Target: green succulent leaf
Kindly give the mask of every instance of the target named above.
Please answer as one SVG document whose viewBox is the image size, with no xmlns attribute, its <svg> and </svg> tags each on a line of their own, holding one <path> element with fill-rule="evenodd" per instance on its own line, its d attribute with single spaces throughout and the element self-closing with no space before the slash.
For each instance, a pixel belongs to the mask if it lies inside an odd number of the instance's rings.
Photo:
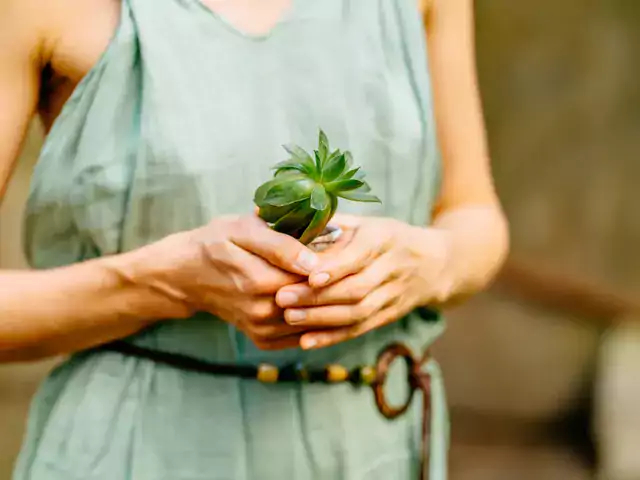
<svg viewBox="0 0 640 480">
<path fill-rule="evenodd" d="M 305 151 L 302 147 L 294 144 L 287 144 L 282 147 L 291 155 L 293 160 L 298 162 L 305 163 L 309 163 L 313 166 L 313 161 L 309 153 Z"/>
<path fill-rule="evenodd" d="M 267 204 L 259 208 L 258 216 L 266 222 L 273 224 L 277 222 L 292 211 L 299 207 L 300 203 L 293 203 L 288 205 L 280 206 L 275 206 Z"/>
<path fill-rule="evenodd" d="M 321 157 L 321 155 L 319 151 L 315 150 L 314 152 L 315 158 L 315 167 L 319 175 L 322 171 L 323 157 Z"/>
<path fill-rule="evenodd" d="M 280 162 L 273 167 L 276 176 L 283 171 L 291 171 L 291 170 L 300 172 L 304 174 L 311 175 L 315 174 L 315 167 L 313 163 L 309 157 L 309 162 L 301 162 L 297 160 L 293 159 L 288 160 Z"/>
<path fill-rule="evenodd" d="M 311 208 L 315 210 L 322 210 L 326 209 L 329 204 L 330 200 L 329 196 L 325 189 L 322 185 L 316 185 L 313 190 L 311 194 Z"/>
<path fill-rule="evenodd" d="M 327 137 L 323 130 L 319 128 L 318 147 L 318 151 L 323 164 L 326 160 L 329 153 L 329 142 Z"/>
<path fill-rule="evenodd" d="M 346 151 L 344 152 L 346 163 L 346 168 L 351 168 L 353 164 L 353 157 L 351 152 L 350 151 Z"/>
<path fill-rule="evenodd" d="M 326 187 L 329 192 L 334 192 L 338 193 L 338 192 L 354 190 L 360 188 L 364 185 L 363 181 L 355 179 L 347 179 L 345 180 L 341 180 L 327 184 Z"/>
<path fill-rule="evenodd" d="M 331 211 L 331 205 L 329 205 L 323 210 L 317 210 L 314 215 L 308 226 L 299 238 L 300 242 L 306 245 L 310 243 L 314 239 L 323 232 L 332 216 Z"/>
<path fill-rule="evenodd" d="M 276 178 L 280 179 L 284 177 L 290 178 L 294 177 L 299 176 L 301 172 L 299 170 L 293 169 L 288 169 L 284 168 L 286 169 L 278 169 L 278 170 L 274 172 L 274 178 Z M 307 176 L 311 177 L 311 174 Z"/>
<path fill-rule="evenodd" d="M 256 189 L 254 196 L 254 202 L 257 206 L 261 207 L 267 204 L 265 201 L 265 199 L 270 190 L 276 186 L 289 181 L 294 178 L 298 178 L 302 179 L 306 177 L 298 174 L 289 174 L 274 178 L 271 180 L 266 182 Z"/>
<path fill-rule="evenodd" d="M 347 200 L 362 202 L 375 203 L 381 203 L 381 200 L 375 195 L 357 190 L 355 191 L 345 191 L 337 193 L 338 196 Z"/>
<path fill-rule="evenodd" d="M 296 204 L 295 208 L 287 214 L 282 217 L 273 225 L 273 229 L 278 232 L 290 235 L 295 238 L 299 238 L 308 226 L 314 217 L 315 211 L 310 208 L 309 200 L 303 200 L 300 204 Z"/>
<path fill-rule="evenodd" d="M 309 152 L 294 144 L 282 145 L 291 157 L 275 165 L 273 178 L 257 188 L 254 195 L 254 201 L 259 208 L 257 214 L 277 231 L 288 234 L 307 244 L 322 233 L 338 208 L 338 197 L 348 200 L 363 202 L 380 202 L 379 198 L 370 193 L 371 189 L 364 179 L 365 175 L 359 167 L 354 167 L 352 154 L 348 151 L 335 150 L 331 152 L 329 141 L 323 130 L 319 128 L 317 149 Z"/>
<path fill-rule="evenodd" d="M 343 172 L 346 166 L 345 156 L 341 154 L 337 156 L 332 156 L 327 162 L 323 170 L 322 176 L 322 180 L 326 182 L 331 182 L 338 178 Z"/>
<path fill-rule="evenodd" d="M 315 183 L 311 179 L 304 177 L 299 178 L 284 176 L 281 181 L 272 186 L 265 195 L 263 202 L 273 206 L 282 206 L 297 202 L 306 199 L 310 197 Z"/>
<path fill-rule="evenodd" d="M 352 178 L 357 174 L 360 169 L 360 167 L 358 167 L 348 171 L 341 176 L 341 180 L 346 180 Z"/>
<path fill-rule="evenodd" d="M 364 181 L 365 175 L 364 171 L 360 170 L 353 176 L 353 178 Z"/>
<path fill-rule="evenodd" d="M 336 212 L 339 204 L 337 196 L 332 195 L 330 196 L 331 204 L 330 213 L 329 218 L 329 222 Z"/>
<path fill-rule="evenodd" d="M 371 188 L 367 182 L 363 182 L 363 185 L 355 191 L 361 192 L 365 192 L 364 193 L 372 191 L 371 190 Z"/>
<path fill-rule="evenodd" d="M 272 184 L 273 184 L 274 180 L 270 180 L 272 181 L 266 182 L 257 188 L 254 194 L 254 202 L 258 207 L 262 207 L 265 203 L 264 204 L 264 199 L 268 191 Z"/>
<path fill-rule="evenodd" d="M 338 149 L 333 152 L 329 153 L 328 153 L 327 157 L 324 160 L 322 164 L 323 169 L 326 169 L 327 165 L 333 160 L 341 155 L 343 153 Z"/>
</svg>

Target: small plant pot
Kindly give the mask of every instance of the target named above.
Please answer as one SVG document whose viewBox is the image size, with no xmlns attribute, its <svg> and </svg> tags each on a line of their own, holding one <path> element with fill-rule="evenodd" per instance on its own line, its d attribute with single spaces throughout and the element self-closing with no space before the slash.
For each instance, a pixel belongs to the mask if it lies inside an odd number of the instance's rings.
<svg viewBox="0 0 640 480">
<path fill-rule="evenodd" d="M 338 240 L 342 233 L 342 231 L 340 227 L 328 225 L 322 233 L 317 237 L 309 244 L 309 248 L 316 252 L 321 252 L 327 249 L 331 246 Z"/>
</svg>

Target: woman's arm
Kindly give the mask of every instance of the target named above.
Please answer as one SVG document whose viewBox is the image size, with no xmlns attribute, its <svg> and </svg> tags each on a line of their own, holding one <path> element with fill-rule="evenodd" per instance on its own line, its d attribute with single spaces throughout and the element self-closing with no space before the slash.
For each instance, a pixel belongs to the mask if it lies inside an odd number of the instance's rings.
<svg viewBox="0 0 640 480">
<path fill-rule="evenodd" d="M 43 271 L 0 271 L 0 362 L 30 360 L 74 352 L 133 334 L 160 318 L 180 318 L 187 312 L 184 306 L 142 282 L 130 281 L 121 272 L 129 269 L 132 264 L 145 265 L 144 250 L 132 254 L 91 261 L 68 267 Z"/>
<path fill-rule="evenodd" d="M 40 84 L 41 46 L 40 28 L 31 16 L 27 16 L 27 9 L 23 8 L 20 0 L 3 0 L 0 4 L 0 205 L 16 161 L 31 118 L 35 111 L 38 98 L 38 92 Z"/>
<path fill-rule="evenodd" d="M 434 95 L 436 121 L 443 161 L 443 179 L 440 197 L 435 211 L 434 227 L 449 231 L 452 242 L 453 277 L 457 279 L 452 295 L 453 299 L 464 297 L 481 289 L 493 278 L 507 253 L 509 236 L 507 224 L 494 188 L 476 73 L 473 0 L 432 0 L 428 11 L 423 9 L 429 52 L 429 59 Z"/>
<path fill-rule="evenodd" d="M 219 219 L 202 228 L 174 235 L 136 251 L 46 271 L 0 271 L 0 362 L 29 360 L 74 352 L 133 334 L 159 319 L 184 317 L 197 310 L 211 312 L 242 329 L 260 348 L 277 349 L 298 344 L 299 329 L 283 325 L 273 297 L 281 286 L 297 281 L 312 268 L 314 256 L 296 240 L 272 231 L 254 216 L 236 219 Z M 7 185 L 27 129 L 38 103 L 40 71 L 50 57 L 45 47 L 54 36 L 47 33 L 49 15 L 41 9 L 56 3 L 35 0 L 2 0 L 0 4 L 0 202 Z"/>
</svg>

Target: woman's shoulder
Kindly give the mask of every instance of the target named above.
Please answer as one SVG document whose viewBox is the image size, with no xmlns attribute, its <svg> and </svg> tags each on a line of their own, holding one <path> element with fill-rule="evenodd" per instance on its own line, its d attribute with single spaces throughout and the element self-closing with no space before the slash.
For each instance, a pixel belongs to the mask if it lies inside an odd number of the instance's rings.
<svg viewBox="0 0 640 480">
<path fill-rule="evenodd" d="M 12 38 L 11 45 L 15 52 L 28 58 L 40 72 L 40 111 L 46 124 L 50 117 L 55 117 L 57 112 L 77 83 L 91 70 L 107 47 L 118 25 L 122 0 L 0 0 L 0 32 L 9 34 Z"/>
<path fill-rule="evenodd" d="M 53 7 L 49 6 L 51 23 L 49 27 L 50 41 L 49 45 L 50 55 L 50 63 L 56 74 L 73 81 L 78 81 L 92 68 L 107 47 L 118 25 L 122 0 L 57 0 L 53 2 L 49 0 L 27 0 L 56 5 Z"/>
</svg>

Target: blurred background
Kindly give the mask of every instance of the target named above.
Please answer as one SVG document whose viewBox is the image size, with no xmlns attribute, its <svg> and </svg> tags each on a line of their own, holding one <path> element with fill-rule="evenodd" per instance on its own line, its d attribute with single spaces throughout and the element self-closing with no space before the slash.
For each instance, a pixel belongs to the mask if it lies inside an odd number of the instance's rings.
<svg viewBox="0 0 640 480">
<path fill-rule="evenodd" d="M 639 480 L 640 476 L 640 319 L 632 312 L 640 310 L 640 259 L 640 219 L 634 211 L 640 203 L 640 61 L 640 0 L 538 0 L 530 2 L 507 0 L 477 0 L 478 65 L 497 185 L 512 225 L 513 255 L 493 289 L 449 314 L 449 331 L 436 350 L 445 371 L 453 419 L 452 480 L 578 480 L 596 478 L 611 480 Z M 0 480 L 9 479 L 11 466 L 19 446 L 30 397 L 54 361 L 37 364 L 0 366 Z M 24 268 L 20 244 L 21 211 L 42 136 L 38 125 L 34 125 L 8 195 L 0 209 L 0 268 Z"/>
</svg>

